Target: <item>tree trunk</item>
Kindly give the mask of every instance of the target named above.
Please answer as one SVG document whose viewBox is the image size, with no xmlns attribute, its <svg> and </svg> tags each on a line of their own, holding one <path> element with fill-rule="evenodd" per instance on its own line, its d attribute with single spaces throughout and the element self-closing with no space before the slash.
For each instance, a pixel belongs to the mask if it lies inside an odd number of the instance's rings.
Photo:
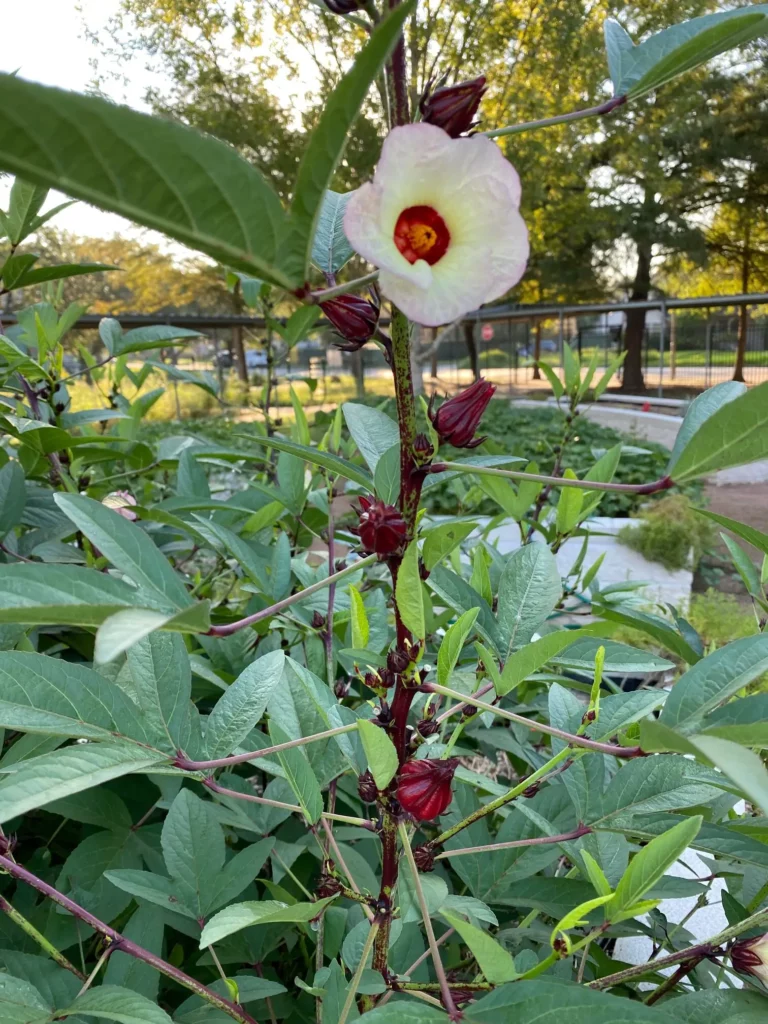
<svg viewBox="0 0 768 1024">
<path fill-rule="evenodd" d="M 243 383 L 247 383 L 248 379 L 248 375 L 243 338 L 243 331 L 240 325 L 233 327 L 232 331 L 233 337 L 233 346 L 238 376 Z"/>
<path fill-rule="evenodd" d="M 480 377 L 478 352 L 474 334 L 474 329 L 475 325 L 473 321 L 464 321 L 464 330 L 465 342 L 469 358 L 470 367 L 472 372 L 473 380 L 477 381 Z"/>
<path fill-rule="evenodd" d="M 646 309 L 630 309 L 627 313 L 624 346 L 627 354 L 624 362 L 622 391 L 645 391 L 642 359 L 646 317 Z M 638 261 L 630 302 L 640 302 L 648 299 L 650 288 L 650 272 L 652 249 L 650 241 L 644 240 L 637 242 Z"/>
<path fill-rule="evenodd" d="M 534 356 L 533 379 L 536 380 L 541 380 L 541 373 L 539 367 L 539 363 L 541 356 L 541 337 L 542 331 L 541 324 L 541 320 L 537 320 L 535 327 Z"/>
<path fill-rule="evenodd" d="M 739 313 L 738 339 L 733 381 L 744 382 L 744 372 L 745 356 L 747 343 L 749 318 L 747 305 L 741 305 Z M 749 290 L 750 276 L 750 256 L 751 224 L 749 218 L 745 225 L 741 272 L 741 294 L 747 294 Z"/>
</svg>

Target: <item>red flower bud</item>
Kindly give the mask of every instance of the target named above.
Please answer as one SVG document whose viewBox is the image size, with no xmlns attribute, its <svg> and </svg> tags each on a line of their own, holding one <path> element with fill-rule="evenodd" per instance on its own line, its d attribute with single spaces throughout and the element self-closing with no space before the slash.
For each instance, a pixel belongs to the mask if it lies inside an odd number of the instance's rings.
<svg viewBox="0 0 768 1024">
<path fill-rule="evenodd" d="M 730 953 L 732 964 L 736 971 L 743 974 L 750 974 L 759 979 L 763 984 L 768 985 L 768 933 L 755 938 L 736 941 L 731 948 Z"/>
<path fill-rule="evenodd" d="M 414 860 L 420 872 L 430 872 L 434 870 L 435 855 L 433 850 L 429 843 L 418 847 L 413 850 Z"/>
<path fill-rule="evenodd" d="M 378 791 L 373 777 L 369 770 L 361 774 L 358 779 L 358 792 L 361 799 L 367 803 L 372 803 L 376 801 L 378 795 Z"/>
<path fill-rule="evenodd" d="M 398 509 L 379 500 L 361 497 L 358 532 L 365 550 L 381 555 L 391 555 L 401 550 L 406 542 L 407 526 Z"/>
<path fill-rule="evenodd" d="M 320 303 L 320 307 L 328 320 L 347 343 L 337 345 L 344 351 L 358 351 L 373 335 L 377 326 L 380 310 L 378 305 L 358 295 L 346 294 Z"/>
<path fill-rule="evenodd" d="M 455 758 L 440 760 L 410 760 L 401 767 L 398 779 L 397 797 L 403 809 L 409 813 L 417 820 L 431 820 L 443 813 L 450 804 L 452 799 L 451 783 L 459 761 Z"/>
<path fill-rule="evenodd" d="M 475 432 L 489 403 L 497 387 L 481 378 L 464 391 L 444 401 L 434 414 L 430 407 L 430 418 L 442 442 L 448 443 L 457 448 L 475 448 L 484 441 L 486 437 L 474 438 Z"/>
<path fill-rule="evenodd" d="M 486 90 L 486 76 L 480 76 L 475 79 L 439 89 L 422 100 L 420 106 L 423 121 L 438 126 L 454 138 L 461 136 L 476 125 L 474 119 L 481 100 Z"/>
<path fill-rule="evenodd" d="M 359 10 L 362 5 L 363 0 L 324 0 L 325 5 L 332 13 L 340 15 L 349 14 Z"/>
</svg>

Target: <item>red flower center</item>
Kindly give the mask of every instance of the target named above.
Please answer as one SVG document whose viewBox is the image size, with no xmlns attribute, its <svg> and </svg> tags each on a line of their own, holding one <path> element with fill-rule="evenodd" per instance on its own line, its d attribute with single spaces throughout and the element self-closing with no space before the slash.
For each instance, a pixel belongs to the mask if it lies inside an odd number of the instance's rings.
<svg viewBox="0 0 768 1024">
<path fill-rule="evenodd" d="M 415 206 L 405 209 L 399 216 L 394 232 L 394 241 L 401 254 L 412 264 L 423 258 L 430 266 L 435 264 L 446 254 L 450 241 L 450 234 L 444 220 L 436 210 L 429 206 Z"/>
</svg>

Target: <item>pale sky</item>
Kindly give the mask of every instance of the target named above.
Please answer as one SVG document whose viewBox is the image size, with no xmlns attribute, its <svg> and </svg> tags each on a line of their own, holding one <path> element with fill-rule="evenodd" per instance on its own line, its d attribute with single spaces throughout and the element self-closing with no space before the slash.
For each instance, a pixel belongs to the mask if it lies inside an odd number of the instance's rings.
<svg viewBox="0 0 768 1024">
<path fill-rule="evenodd" d="M 86 91 L 92 79 L 92 59 L 98 56 L 98 51 L 85 37 L 83 22 L 96 31 L 105 24 L 118 7 L 118 0 L 23 0 L 15 3 L 5 0 L 0 21 L 0 72 L 18 71 L 20 77 L 50 85 L 81 92 Z M 116 233 L 134 235 L 140 232 L 142 237 L 160 240 L 161 236 L 138 229 L 119 216 L 103 212 L 79 202 L 61 213 L 51 222 L 52 226 L 84 236 L 111 236 Z M 142 97 L 149 80 L 137 61 L 126 89 L 113 97 L 139 109 L 146 109 Z M 11 179 L 0 180 L 0 208 L 6 208 Z M 56 205 L 68 198 L 52 191 L 44 208 Z"/>
</svg>

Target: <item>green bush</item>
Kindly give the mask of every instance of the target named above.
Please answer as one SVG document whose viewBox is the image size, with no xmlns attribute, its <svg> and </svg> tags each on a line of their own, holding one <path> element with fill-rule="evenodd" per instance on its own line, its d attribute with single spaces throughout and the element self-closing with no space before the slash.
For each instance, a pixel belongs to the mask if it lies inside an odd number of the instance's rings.
<svg viewBox="0 0 768 1024">
<path fill-rule="evenodd" d="M 670 570 L 695 569 L 706 547 L 711 543 L 714 531 L 709 521 L 696 513 L 688 499 L 683 495 L 675 494 L 661 499 L 640 513 L 641 524 L 625 526 L 617 536 L 621 542 L 650 561 L 658 562 Z"/>
</svg>

